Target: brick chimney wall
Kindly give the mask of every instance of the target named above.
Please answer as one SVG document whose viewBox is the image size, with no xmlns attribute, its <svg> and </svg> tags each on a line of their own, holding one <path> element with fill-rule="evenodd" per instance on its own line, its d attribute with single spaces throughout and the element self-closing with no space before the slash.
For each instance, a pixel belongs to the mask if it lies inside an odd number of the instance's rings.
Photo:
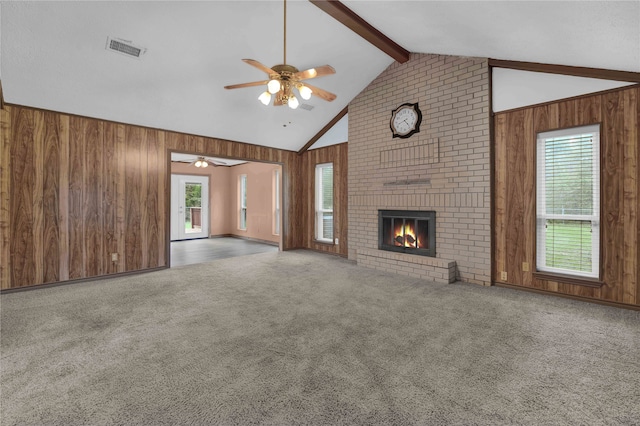
<svg viewBox="0 0 640 426">
<path fill-rule="evenodd" d="M 412 53 L 410 60 L 403 64 L 393 63 L 349 104 L 348 178 L 349 212 L 348 216 L 349 236 L 348 257 L 364 266 L 437 281 L 452 282 L 450 278 L 490 286 L 490 186 L 489 73 L 487 59 Z M 436 258 L 378 251 L 378 209 L 421 210 L 436 210 Z M 393 138 L 389 125 L 392 110 L 405 102 L 418 103 L 423 115 L 420 132 L 406 139 Z"/>
</svg>

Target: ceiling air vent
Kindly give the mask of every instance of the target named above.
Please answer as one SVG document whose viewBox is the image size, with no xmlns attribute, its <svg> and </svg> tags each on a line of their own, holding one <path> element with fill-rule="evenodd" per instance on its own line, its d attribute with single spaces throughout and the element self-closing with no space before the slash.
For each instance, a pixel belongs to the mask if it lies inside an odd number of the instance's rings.
<svg viewBox="0 0 640 426">
<path fill-rule="evenodd" d="M 107 41 L 106 49 L 111 51 L 125 55 L 130 57 L 139 58 L 146 53 L 147 49 L 139 46 L 136 46 L 129 41 L 120 39 L 115 39 L 108 36 Z"/>
<path fill-rule="evenodd" d="M 313 105 L 303 103 L 301 104 L 300 104 L 299 108 L 309 111 L 310 111 L 315 108 L 314 107 Z"/>
</svg>

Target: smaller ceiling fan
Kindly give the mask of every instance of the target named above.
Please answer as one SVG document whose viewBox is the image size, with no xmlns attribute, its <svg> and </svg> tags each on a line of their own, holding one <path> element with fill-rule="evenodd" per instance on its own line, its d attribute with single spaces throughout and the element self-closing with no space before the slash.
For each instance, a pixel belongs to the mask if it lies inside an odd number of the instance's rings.
<svg viewBox="0 0 640 426">
<path fill-rule="evenodd" d="M 195 160 L 190 163 L 190 165 L 194 165 L 196 167 L 200 167 L 205 168 L 209 166 L 210 165 L 214 167 L 226 165 L 228 165 L 229 164 L 221 160 L 215 159 L 215 160 L 204 158 L 206 157 L 200 156 Z"/>
<path fill-rule="evenodd" d="M 311 68 L 300 72 L 296 67 L 286 64 L 286 0 L 284 0 L 284 53 L 283 64 L 276 65 L 270 68 L 255 60 L 251 59 L 243 59 L 244 62 L 264 72 L 269 76 L 269 80 L 259 81 L 225 86 L 225 89 L 233 89 L 265 85 L 267 86 L 267 90 L 260 95 L 258 99 L 265 105 L 269 105 L 273 94 L 274 96 L 273 106 L 287 105 L 294 110 L 299 106 L 299 102 L 293 91 L 294 87 L 304 100 L 308 100 L 313 95 L 330 102 L 336 99 L 336 95 L 302 81 L 318 77 L 335 74 L 334 68 L 328 65 Z"/>
</svg>

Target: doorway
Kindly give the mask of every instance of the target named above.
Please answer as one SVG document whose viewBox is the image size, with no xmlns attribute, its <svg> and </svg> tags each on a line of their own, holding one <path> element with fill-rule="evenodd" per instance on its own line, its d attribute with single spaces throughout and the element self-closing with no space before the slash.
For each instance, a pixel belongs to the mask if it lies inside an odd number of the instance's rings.
<svg viewBox="0 0 640 426">
<path fill-rule="evenodd" d="M 209 238 L 209 176 L 204 176 L 171 174 L 171 229 L 170 231 L 171 241 L 205 238 Z"/>
</svg>

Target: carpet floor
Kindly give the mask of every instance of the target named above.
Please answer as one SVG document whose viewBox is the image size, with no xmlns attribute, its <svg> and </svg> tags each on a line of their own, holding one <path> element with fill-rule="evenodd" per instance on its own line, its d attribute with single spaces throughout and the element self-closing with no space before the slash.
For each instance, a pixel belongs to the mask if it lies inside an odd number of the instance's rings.
<svg viewBox="0 0 640 426">
<path fill-rule="evenodd" d="M 344 259 L 307 251 L 293 251 L 249 255 L 131 276 L 1 295 L 1 421 L 3 425 L 147 425 L 264 424 L 513 425 L 640 425 L 640 312 L 632 311 L 501 288 L 460 284 L 438 284 L 361 268 Z"/>
</svg>

